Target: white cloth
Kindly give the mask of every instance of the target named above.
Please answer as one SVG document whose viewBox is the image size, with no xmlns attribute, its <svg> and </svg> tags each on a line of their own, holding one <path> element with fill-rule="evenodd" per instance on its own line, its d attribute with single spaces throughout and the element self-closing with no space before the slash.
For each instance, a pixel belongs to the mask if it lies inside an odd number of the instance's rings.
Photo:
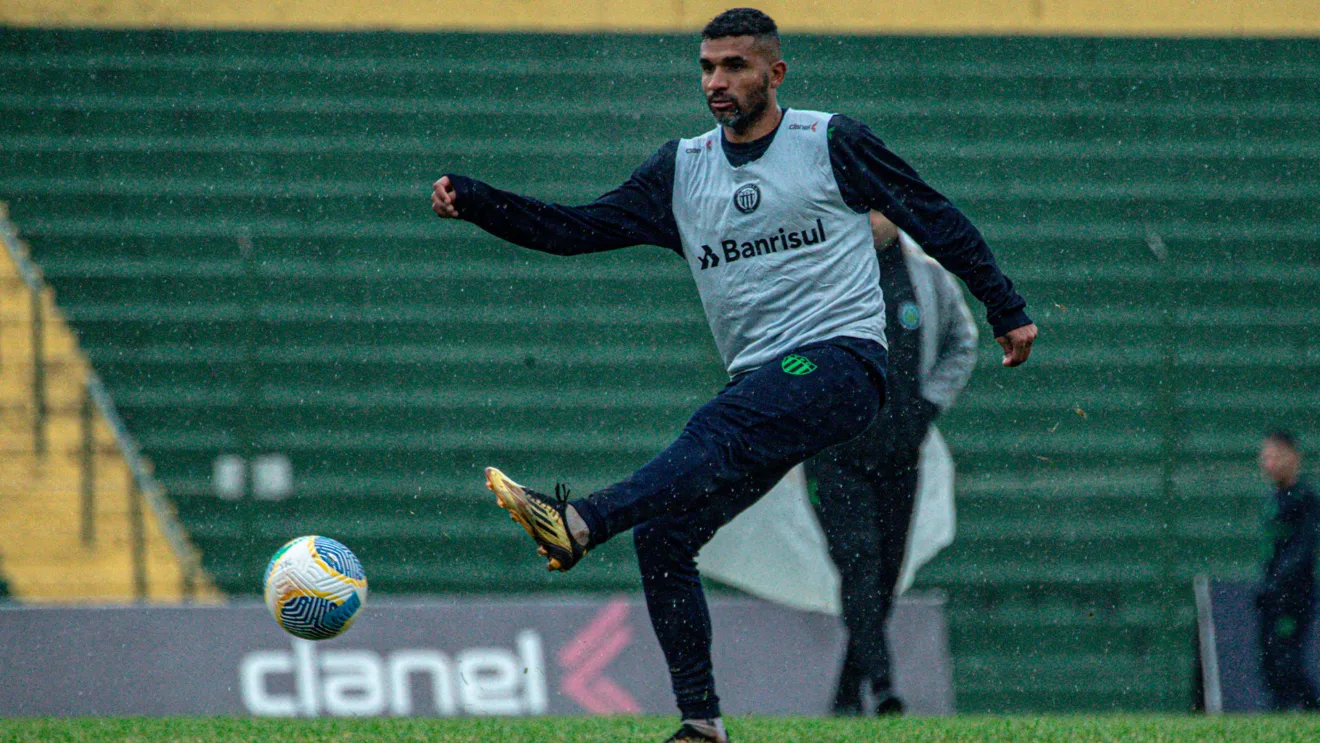
<svg viewBox="0 0 1320 743">
<path fill-rule="evenodd" d="M 702 574 L 755 595 L 793 608 L 836 615 L 840 614 L 839 576 L 829 556 L 825 538 L 809 499 L 803 467 L 799 465 L 757 503 L 723 527 L 698 555 L 698 564 Z M 954 498 L 954 465 L 948 448 L 935 426 L 931 426 L 921 449 L 917 494 L 897 592 L 905 592 L 913 583 L 917 570 L 953 541 L 956 529 Z"/>
</svg>

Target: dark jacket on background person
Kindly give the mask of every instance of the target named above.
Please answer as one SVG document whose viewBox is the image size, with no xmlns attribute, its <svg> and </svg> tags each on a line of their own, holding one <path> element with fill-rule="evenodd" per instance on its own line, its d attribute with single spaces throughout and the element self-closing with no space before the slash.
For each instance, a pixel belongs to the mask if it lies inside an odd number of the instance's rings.
<svg viewBox="0 0 1320 743">
<path fill-rule="evenodd" d="M 1315 584 L 1314 568 L 1320 531 L 1320 501 L 1309 486 L 1300 481 L 1292 487 L 1277 489 L 1267 503 L 1267 530 L 1272 543 L 1271 554 L 1265 565 L 1261 591 L 1257 598 L 1262 681 L 1271 694 L 1275 710 L 1320 710 L 1320 695 L 1307 670 L 1305 646 L 1314 618 Z"/>
<path fill-rule="evenodd" d="M 1279 605 L 1299 605 L 1304 610 L 1309 609 L 1314 597 L 1317 546 L 1320 541 L 1320 500 L 1306 481 L 1299 480 L 1292 488 L 1279 488 L 1268 501 L 1266 527 L 1271 543 L 1271 553 L 1265 565 L 1260 596 L 1261 602 Z"/>
</svg>

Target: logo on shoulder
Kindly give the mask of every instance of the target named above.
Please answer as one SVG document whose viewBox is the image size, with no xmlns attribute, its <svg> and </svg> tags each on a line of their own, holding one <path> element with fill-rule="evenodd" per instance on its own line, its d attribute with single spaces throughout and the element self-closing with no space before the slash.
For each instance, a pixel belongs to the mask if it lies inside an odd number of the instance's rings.
<svg viewBox="0 0 1320 743">
<path fill-rule="evenodd" d="M 699 154 L 703 151 L 703 147 L 693 147 L 685 148 L 685 154 Z M 711 140 L 707 139 L 704 146 L 704 151 L 710 151 L 712 148 L 712 144 Z"/>
<path fill-rule="evenodd" d="M 921 324 L 921 315 L 919 306 L 915 302 L 909 301 L 905 301 L 900 306 L 898 312 L 898 319 L 901 326 L 906 330 L 915 330 L 919 328 Z"/>
<path fill-rule="evenodd" d="M 795 130 L 808 130 L 814 132 L 817 130 L 818 122 L 812 122 L 811 125 L 794 123 L 789 125 L 788 128 L 790 131 Z"/>
<path fill-rule="evenodd" d="M 761 192 L 759 188 L 756 184 L 746 184 L 735 191 L 733 198 L 734 204 L 738 211 L 744 214 L 750 214 L 756 211 L 760 204 L 761 200 Z"/>
</svg>

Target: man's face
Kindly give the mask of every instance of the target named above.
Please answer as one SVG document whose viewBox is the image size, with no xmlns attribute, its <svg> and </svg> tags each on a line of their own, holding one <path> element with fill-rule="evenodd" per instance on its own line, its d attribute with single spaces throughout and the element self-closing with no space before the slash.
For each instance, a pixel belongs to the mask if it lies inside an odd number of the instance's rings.
<svg viewBox="0 0 1320 743">
<path fill-rule="evenodd" d="M 1297 452 L 1285 445 L 1272 440 L 1267 440 L 1262 446 L 1258 459 L 1258 463 L 1262 474 L 1267 480 L 1277 485 L 1288 485 L 1295 482 L 1300 463 L 1300 458 Z"/>
<path fill-rule="evenodd" d="M 771 91 L 781 84 L 787 67 L 781 60 L 771 58 L 772 54 L 751 35 L 703 40 L 701 47 L 702 88 L 711 111 L 718 122 L 738 132 L 744 131 L 765 113 L 770 103 Z"/>
</svg>

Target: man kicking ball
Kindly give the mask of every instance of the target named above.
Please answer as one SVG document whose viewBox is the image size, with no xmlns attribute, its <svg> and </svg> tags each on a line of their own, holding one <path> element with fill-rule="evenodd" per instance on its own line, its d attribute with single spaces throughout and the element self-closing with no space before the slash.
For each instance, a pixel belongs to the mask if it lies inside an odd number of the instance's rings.
<svg viewBox="0 0 1320 743">
<path fill-rule="evenodd" d="M 840 115 L 780 108 L 775 95 L 787 74 L 775 22 L 761 11 L 739 7 L 716 16 L 701 33 L 701 86 L 719 127 L 703 135 L 667 143 L 615 190 L 580 208 L 544 203 L 450 173 L 433 186 L 432 207 L 439 217 L 464 219 L 517 245 L 561 256 L 646 244 L 669 248 L 687 260 L 713 334 L 732 381 L 714 399 L 695 412 L 676 441 L 628 479 L 573 502 L 559 487 L 553 497 L 522 487 L 492 467 L 485 474 L 499 504 L 531 534 L 551 570 L 568 571 L 592 548 L 632 528 L 650 618 L 668 665 L 683 724 L 669 741 L 727 741 L 712 673 L 710 619 L 695 561 L 698 551 L 720 528 L 766 493 L 790 468 L 828 447 L 850 440 L 872 424 L 884 402 L 886 360 L 883 301 L 868 214 L 872 208 L 884 214 L 959 278 L 984 305 L 1008 367 L 1026 362 L 1037 331 L 976 227 L 863 125 Z"/>
</svg>

